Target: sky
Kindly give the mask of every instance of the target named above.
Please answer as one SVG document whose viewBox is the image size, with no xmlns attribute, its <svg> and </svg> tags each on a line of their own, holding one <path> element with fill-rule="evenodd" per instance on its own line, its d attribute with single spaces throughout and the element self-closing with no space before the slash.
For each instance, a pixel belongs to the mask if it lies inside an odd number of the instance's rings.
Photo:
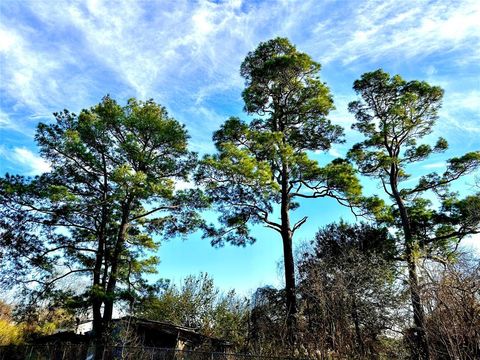
<svg viewBox="0 0 480 360">
<path fill-rule="evenodd" d="M 166 107 L 171 115 L 187 126 L 191 149 L 202 154 L 214 151 L 211 135 L 229 116 L 249 117 L 243 111 L 241 92 L 245 84 L 239 73 L 240 62 L 261 42 L 279 36 L 289 38 L 298 48 L 322 64 L 321 76 L 333 93 L 336 109 L 329 117 L 333 122 L 345 127 L 347 143 L 334 146 L 328 153 L 316 156 L 320 162 L 326 162 L 344 154 L 361 137 L 351 127 L 354 118 L 347 112 L 347 104 L 356 98 L 352 88 L 353 81 L 366 72 L 381 68 L 392 74 L 399 74 L 406 79 L 424 80 L 445 90 L 443 106 L 432 138 L 445 136 L 451 147 L 445 155 L 436 155 L 416 169 L 416 173 L 445 169 L 445 159 L 480 149 L 480 1 L 403 1 L 393 0 L 371 1 L 344 0 L 262 1 L 105 1 L 93 0 L 81 1 L 39 0 L 23 1 L 1 0 L 0 5 L 0 174 L 9 173 L 35 175 L 49 170 L 49 165 L 39 157 L 34 138 L 37 122 L 52 122 L 52 112 L 68 109 L 76 113 L 97 103 L 108 93 L 122 105 L 130 98 L 153 99 Z M 254 233 L 258 240 L 254 245 L 241 248 L 230 246 L 214 249 L 196 233 L 185 240 L 175 239 L 161 244 L 158 276 L 178 282 L 185 276 L 203 271 L 212 275 L 217 285 L 224 289 L 235 288 L 244 294 L 264 285 L 280 286 L 282 277 L 278 264 L 282 254 L 281 239 L 269 230 L 256 226 Z M 308 215 L 309 219 L 295 240 L 296 245 L 309 240 L 319 227 L 342 218 L 351 219 L 348 211 L 327 198 L 303 203 L 295 218 Z M 457 184 L 458 191 L 468 192 L 472 183 L 470 177 Z M 480 249 L 480 236 L 465 242 Z M 367 182 L 367 189 L 374 194 L 379 189 Z"/>
</svg>

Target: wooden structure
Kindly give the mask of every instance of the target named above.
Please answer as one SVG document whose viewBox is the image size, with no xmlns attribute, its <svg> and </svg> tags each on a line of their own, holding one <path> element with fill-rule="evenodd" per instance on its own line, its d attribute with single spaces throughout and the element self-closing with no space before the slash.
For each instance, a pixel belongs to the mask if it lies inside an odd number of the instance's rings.
<svg viewBox="0 0 480 360">
<path fill-rule="evenodd" d="M 204 335 L 192 328 L 177 325 L 167 322 L 157 321 L 139 318 L 131 316 L 124 316 L 126 317 L 112 320 L 111 341 L 111 346 L 119 346 L 159 348 L 172 350 L 199 351 L 197 350 L 219 353 L 227 353 L 232 346 L 228 341 Z M 78 326 L 76 332 L 68 331 L 61 332 L 51 335 L 39 337 L 32 343 L 39 344 L 82 344 L 89 345 L 92 341 L 93 335 L 88 323 L 82 323 L 80 329 Z"/>
</svg>

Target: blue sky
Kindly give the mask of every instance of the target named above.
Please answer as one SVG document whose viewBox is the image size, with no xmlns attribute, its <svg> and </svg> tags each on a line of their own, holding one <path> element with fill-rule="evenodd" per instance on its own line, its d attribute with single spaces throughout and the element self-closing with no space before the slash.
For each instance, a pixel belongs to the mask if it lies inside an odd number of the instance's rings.
<svg viewBox="0 0 480 360">
<path fill-rule="evenodd" d="M 346 107 L 355 97 L 351 89 L 353 81 L 364 72 L 382 68 L 391 73 L 400 73 L 404 78 L 425 80 L 445 89 L 444 105 L 433 137 L 443 135 L 450 141 L 448 155 L 437 156 L 426 162 L 418 171 L 442 170 L 446 158 L 480 148 L 480 1 L 400 1 L 396 0 L 366 1 L 347 0 L 261 1 L 40 1 L 22 1 L 2 0 L 0 4 L 0 173 L 10 172 L 32 175 L 48 170 L 48 164 L 39 158 L 33 137 L 38 121 L 52 121 L 51 113 L 66 108 L 75 112 L 95 104 L 107 93 L 123 104 L 129 97 L 152 98 L 167 107 L 171 114 L 186 125 L 191 136 L 191 148 L 201 153 L 212 151 L 211 135 L 230 114 L 246 117 L 242 112 L 240 65 L 245 55 L 262 41 L 278 36 L 286 37 L 322 64 L 321 78 L 331 87 L 337 108 L 330 119 L 346 128 L 347 144 L 334 147 L 329 153 L 318 157 L 322 161 L 328 161 L 344 153 L 360 137 L 349 128 L 353 120 Z M 237 287 L 242 293 L 266 284 L 280 285 L 277 262 L 281 257 L 281 243 L 274 233 L 262 228 L 254 228 L 259 241 L 251 247 L 213 249 L 196 235 L 186 241 L 176 240 L 162 244 L 159 276 L 178 280 L 186 275 L 203 271 L 211 273 L 221 288 Z M 341 217 L 349 218 L 349 212 L 327 199 L 305 203 L 296 216 L 309 215 L 309 220 L 296 239 L 297 243 L 308 239 L 318 227 Z M 470 178 L 458 185 L 459 190 L 468 190 Z M 375 186 L 366 187 L 376 192 Z"/>
</svg>

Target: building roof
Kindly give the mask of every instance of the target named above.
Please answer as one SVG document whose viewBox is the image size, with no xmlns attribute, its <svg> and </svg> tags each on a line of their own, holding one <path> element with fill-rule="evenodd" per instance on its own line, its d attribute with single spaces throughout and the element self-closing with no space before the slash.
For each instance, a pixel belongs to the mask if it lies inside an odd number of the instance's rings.
<svg viewBox="0 0 480 360">
<path fill-rule="evenodd" d="M 40 336 L 32 340 L 32 343 L 39 344 L 65 343 L 78 344 L 87 343 L 91 340 L 90 336 L 77 334 L 72 331 L 61 331 L 50 335 Z"/>
<path fill-rule="evenodd" d="M 170 337 L 176 338 L 197 345 L 208 341 L 215 346 L 228 347 L 232 345 L 229 341 L 223 339 L 217 338 L 200 333 L 197 329 L 189 327 L 177 325 L 171 322 L 145 319 L 133 316 L 125 316 L 123 317 L 111 320 L 115 323 L 131 321 L 137 329 L 142 329 L 151 333 L 160 333 Z M 92 331 L 91 329 L 82 333 L 82 334 L 71 331 L 61 331 L 51 335 L 39 337 L 33 341 L 36 343 L 54 343 L 58 342 L 81 343 L 85 343 L 91 340 Z M 90 321 L 84 321 L 78 325 L 85 325 L 92 322 Z"/>
<path fill-rule="evenodd" d="M 206 340 L 209 340 L 219 345 L 228 346 L 232 344 L 226 340 L 209 336 L 202 334 L 197 330 L 193 328 L 177 325 L 170 322 L 145 319 L 132 316 L 125 316 L 119 319 L 115 319 L 112 321 L 124 321 L 133 320 L 137 326 L 139 326 L 156 331 L 160 331 L 172 335 L 176 335 L 184 339 L 194 342 L 202 342 Z"/>
</svg>

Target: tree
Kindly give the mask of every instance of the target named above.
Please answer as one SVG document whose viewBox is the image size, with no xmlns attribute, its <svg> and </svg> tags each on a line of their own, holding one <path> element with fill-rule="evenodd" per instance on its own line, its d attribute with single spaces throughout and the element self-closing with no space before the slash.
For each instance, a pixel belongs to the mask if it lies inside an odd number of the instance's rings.
<svg viewBox="0 0 480 360">
<path fill-rule="evenodd" d="M 243 350 L 248 330 L 248 301 L 238 296 L 233 289 L 224 294 L 215 286 L 212 278 L 207 273 L 202 273 L 197 276 L 189 276 L 185 278 L 180 286 L 173 285 L 169 282 L 162 281 L 158 283 L 155 289 L 142 299 L 137 309 L 137 314 L 141 317 L 153 320 L 168 321 L 178 325 L 199 329 L 202 334 L 219 338 L 227 339 L 234 345 L 237 350 Z"/>
<path fill-rule="evenodd" d="M 245 78 L 246 87 L 242 94 L 246 113 L 259 116 L 249 123 L 236 118 L 229 118 L 213 136 L 218 153 L 204 157 L 198 180 L 206 186 L 206 190 L 215 203 L 221 214 L 219 220 L 223 228 L 208 234 L 214 238 L 213 243 L 219 245 L 227 241 L 239 246 L 256 241 L 249 231 L 248 224 L 260 223 L 278 232 L 282 238 L 284 259 L 286 295 L 286 310 L 290 329 L 294 328 L 296 311 L 295 278 L 292 240 L 295 233 L 306 221 L 306 216 L 293 224 L 289 213 L 299 207 L 298 199 L 331 197 L 346 205 L 351 197 L 360 195 L 360 187 L 352 167 L 345 161 L 339 159 L 323 167 L 308 156 L 311 151 L 327 151 L 333 143 L 342 141 L 342 128 L 333 124 L 325 117 L 333 107 L 333 101 L 328 88 L 319 78 L 320 64 L 316 63 L 306 54 L 298 51 L 287 39 L 277 38 L 260 44 L 255 51 L 249 53 L 241 66 L 241 75 Z M 280 222 L 271 218 L 272 212 L 278 207 L 280 211 Z"/>
<path fill-rule="evenodd" d="M 431 133 L 436 120 L 443 95 L 443 89 L 418 81 L 406 81 L 397 75 L 392 77 L 381 70 L 363 74 L 361 79 L 355 81 L 353 87 L 360 99 L 349 104 L 349 110 L 355 115 L 356 123 L 352 126 L 365 135 L 366 140 L 355 145 L 349 153 L 349 158 L 356 162 L 362 174 L 379 179 L 385 192 L 392 203 L 389 213 L 383 213 L 381 220 L 399 230 L 398 234 L 403 243 L 403 260 L 407 263 L 408 275 L 416 337 L 416 347 L 419 352 L 415 357 L 429 359 L 428 339 L 426 335 L 424 311 L 420 295 L 417 262 L 421 256 L 447 261 L 458 243 L 464 236 L 479 231 L 478 205 L 480 201 L 479 193 L 460 200 L 459 195 L 449 191 L 449 184 L 464 175 L 473 172 L 480 164 L 480 151 L 472 152 L 448 161 L 447 168 L 443 174 L 431 173 L 422 177 L 415 187 L 402 186 L 409 177 L 406 168 L 428 158 L 431 154 L 445 151 L 448 146 L 446 139 L 439 138 L 434 146 L 418 143 L 422 138 Z M 441 204 L 438 210 L 434 209 L 430 194 L 437 194 Z"/>
<path fill-rule="evenodd" d="M 389 234 L 388 229 L 365 224 L 350 225 L 342 223 L 329 225 L 318 231 L 310 249 L 303 254 L 299 266 L 299 292 L 301 296 L 301 312 L 304 323 L 301 329 L 302 344 L 312 353 L 320 351 L 325 357 L 332 352 L 342 357 L 367 358 L 377 358 L 382 351 L 382 337 L 388 331 L 394 328 L 401 322 L 396 310 L 401 303 L 400 292 L 395 281 L 397 271 L 395 258 L 397 250 L 393 236 Z"/>
<path fill-rule="evenodd" d="M 14 322 L 12 315 L 12 307 L 8 304 L 0 300 L 0 346 L 4 346 L 21 343 L 23 340 L 23 329 L 19 325 Z"/>
<path fill-rule="evenodd" d="M 290 354 L 288 340 L 288 329 L 286 329 L 286 315 L 284 310 L 285 304 L 285 289 L 278 290 L 270 286 L 266 286 L 257 289 L 252 296 L 248 336 L 249 351 L 258 356 L 287 356 Z"/>
<path fill-rule="evenodd" d="M 424 270 L 428 275 L 422 294 L 427 311 L 427 329 L 433 358 L 472 359 L 480 358 L 480 259 L 472 254 L 461 254 L 455 263 L 439 266 L 431 266 Z"/>
<path fill-rule="evenodd" d="M 0 195 L 2 222 L 1 247 L 8 265 L 2 269 L 20 275 L 18 281 L 8 281 L 8 286 L 22 281 L 30 291 L 36 283 L 34 295 L 60 294 L 57 284 L 64 279 L 80 275 L 88 280 L 86 292 L 69 294 L 70 303 L 75 300 L 91 308 L 93 315 L 93 328 L 98 344 L 103 343 L 113 314 L 114 303 L 122 299 L 132 303 L 146 285 L 143 274 L 154 272 L 158 260 L 154 253 L 159 245 L 152 237 L 156 233 L 167 237 L 187 233 L 195 228 L 201 221 L 195 210 L 206 204 L 201 194 L 193 190 L 175 191 L 175 180 L 186 180 L 195 163 L 195 155 L 187 150 L 188 136 L 184 126 L 169 116 L 165 108 L 151 100 L 143 102 L 132 99 L 123 108 L 108 96 L 97 105 L 76 115 L 67 110 L 55 114 L 56 123 L 38 125 L 36 137 L 43 158 L 51 164 L 51 172 L 32 178 L 7 175 L 1 180 Z"/>
</svg>

